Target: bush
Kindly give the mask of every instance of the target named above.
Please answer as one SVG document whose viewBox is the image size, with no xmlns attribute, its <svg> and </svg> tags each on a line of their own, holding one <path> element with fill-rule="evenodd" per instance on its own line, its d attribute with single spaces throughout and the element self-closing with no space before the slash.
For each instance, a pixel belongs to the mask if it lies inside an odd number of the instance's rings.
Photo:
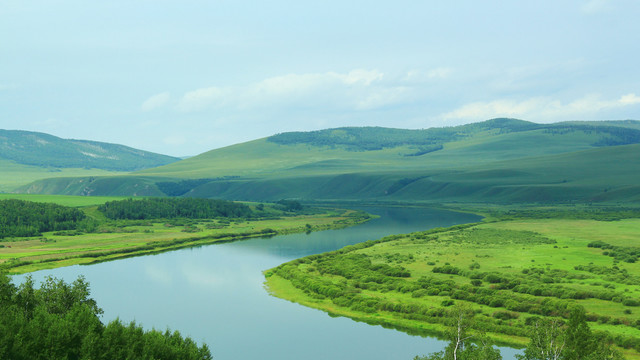
<svg viewBox="0 0 640 360">
<path fill-rule="evenodd" d="M 624 299 L 622 302 L 622 304 L 626 306 L 635 307 L 640 306 L 640 301 L 635 299 Z"/>
<path fill-rule="evenodd" d="M 454 300 L 448 299 L 441 301 L 441 306 L 446 307 L 447 307 L 451 306 L 455 304 Z"/>
<path fill-rule="evenodd" d="M 487 274 L 484 278 L 484 281 L 490 283 L 498 283 L 502 281 L 502 278 L 498 275 L 493 273 L 489 273 L 491 274 Z"/>
<path fill-rule="evenodd" d="M 493 313 L 492 316 L 493 317 L 497 319 L 503 320 L 507 320 L 516 319 L 519 317 L 519 314 L 514 312 L 506 311 L 500 311 L 500 310 Z"/>
</svg>

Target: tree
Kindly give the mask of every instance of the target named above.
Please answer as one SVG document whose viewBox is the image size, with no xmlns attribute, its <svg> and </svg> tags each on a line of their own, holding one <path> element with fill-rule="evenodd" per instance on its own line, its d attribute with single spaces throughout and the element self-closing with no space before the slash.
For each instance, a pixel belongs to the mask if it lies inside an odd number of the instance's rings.
<svg viewBox="0 0 640 360">
<path fill-rule="evenodd" d="M 468 307 L 457 305 L 451 310 L 450 317 L 452 321 L 450 324 L 450 328 L 446 333 L 446 337 L 450 342 L 443 352 L 433 353 L 429 355 L 421 357 L 416 356 L 413 360 L 501 360 L 502 358 L 499 350 L 493 347 L 484 334 L 475 334 L 471 332 L 473 323 L 474 311 Z"/>
<path fill-rule="evenodd" d="M 70 284 L 54 278 L 47 278 L 39 289 L 35 289 L 33 280 L 29 277 L 18 287 L 14 286 L 5 274 L 0 273 L 0 359 L 25 360 L 78 359 L 109 360 L 113 359 L 200 360 L 211 360 L 211 355 L 207 346 L 198 347 L 194 341 L 187 337 L 182 337 L 178 331 L 161 333 L 155 330 L 147 331 L 133 322 L 127 326 L 116 320 L 104 326 L 98 316 L 102 311 L 89 296 L 89 285 L 82 277 Z"/>
<path fill-rule="evenodd" d="M 618 350 L 613 348 L 610 342 L 605 341 L 602 335 L 592 333 L 586 319 L 586 314 L 584 308 L 578 306 L 571 309 L 569 320 L 565 325 L 560 319 L 542 319 L 537 321 L 532 330 L 529 344 L 525 350 L 524 355 L 517 355 L 518 360 L 619 360 L 624 359 Z"/>
<path fill-rule="evenodd" d="M 530 342 L 525 350 L 524 355 L 516 355 L 519 360 L 561 360 L 566 343 L 561 321 L 557 319 L 541 319 L 536 322 L 531 333 Z"/>
<path fill-rule="evenodd" d="M 586 319 L 586 313 L 583 307 L 574 307 L 570 313 L 570 317 L 567 324 L 565 338 L 566 346 L 563 353 L 563 360 L 582 360 L 594 353 L 596 345 L 594 338 L 588 325 Z"/>
</svg>

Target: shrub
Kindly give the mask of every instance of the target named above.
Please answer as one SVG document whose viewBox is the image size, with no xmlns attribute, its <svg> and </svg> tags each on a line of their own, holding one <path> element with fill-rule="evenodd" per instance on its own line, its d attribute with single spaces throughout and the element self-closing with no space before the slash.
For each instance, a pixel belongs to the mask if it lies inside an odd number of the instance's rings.
<svg viewBox="0 0 640 360">
<path fill-rule="evenodd" d="M 448 299 L 441 301 L 441 306 L 446 307 L 451 306 L 455 304 L 454 300 Z"/>
<path fill-rule="evenodd" d="M 628 306 L 635 307 L 640 306 L 640 301 L 635 299 L 624 299 L 622 302 L 623 305 Z"/>
</svg>

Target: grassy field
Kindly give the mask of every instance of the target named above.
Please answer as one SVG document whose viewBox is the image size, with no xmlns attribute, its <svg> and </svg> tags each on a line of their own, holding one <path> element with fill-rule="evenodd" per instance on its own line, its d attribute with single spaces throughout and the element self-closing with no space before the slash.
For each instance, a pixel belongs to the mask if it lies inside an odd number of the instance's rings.
<svg viewBox="0 0 640 360">
<path fill-rule="evenodd" d="M 12 273 L 23 273 L 48 268 L 52 268 L 77 264 L 85 264 L 165 251 L 192 246 L 260 237 L 268 237 L 280 234 L 314 231 L 345 227 L 366 221 L 369 217 L 363 213 L 350 210 L 332 209 L 318 209 L 295 215 L 283 214 L 271 216 L 267 219 L 238 219 L 222 218 L 193 220 L 185 219 L 129 220 L 110 221 L 98 210 L 98 206 L 108 201 L 123 199 L 115 197 L 90 197 L 47 195 L 27 195 L 1 194 L 0 199 L 18 199 L 36 202 L 48 202 L 79 208 L 87 215 L 100 223 L 95 232 L 85 233 L 70 231 L 45 232 L 40 236 L 28 238 L 7 238 L 0 240 L 0 271 L 5 270 Z"/>
<path fill-rule="evenodd" d="M 583 305 L 587 312 L 591 328 L 596 331 L 606 331 L 616 344 L 627 348 L 625 355 L 630 359 L 640 359 L 640 263 L 636 261 L 640 251 L 640 219 L 624 219 L 616 221 L 602 221 L 583 219 L 519 219 L 456 227 L 449 229 L 389 237 L 376 242 L 348 247 L 339 251 L 297 260 L 266 272 L 268 287 L 274 295 L 334 314 L 393 327 L 412 333 L 430 334 L 442 332 L 448 308 L 455 303 L 467 303 L 475 309 L 477 326 L 499 342 L 519 346 L 526 345 L 527 328 L 535 317 L 565 317 L 572 304 Z M 608 249 L 588 246 L 598 241 L 611 245 Z"/>
<path fill-rule="evenodd" d="M 122 197 L 82 196 L 54 195 L 24 194 L 0 194 L 0 200 L 9 199 L 16 199 L 36 202 L 53 203 L 65 206 L 74 207 L 79 207 L 101 205 L 108 201 L 121 200 L 127 197 Z"/>
<path fill-rule="evenodd" d="M 34 166 L 18 164 L 12 161 L 0 159 L 0 192 L 10 192 L 21 186 L 23 186 L 37 180 L 48 178 L 75 177 L 92 176 L 112 176 L 125 174 L 124 172 L 110 171 L 98 169 L 70 168 L 65 168 L 61 169 L 55 168 L 46 168 Z"/>
<path fill-rule="evenodd" d="M 37 182 L 20 190 L 35 193 L 159 196 L 163 194 L 158 182 L 200 179 L 187 193 L 191 196 L 266 201 L 275 201 L 284 198 L 330 200 L 334 199 L 390 201 L 488 202 L 499 203 L 633 202 L 640 201 L 640 188 L 636 180 L 640 165 L 640 134 L 638 122 L 595 122 L 591 124 L 565 123 L 543 125 L 508 119 L 499 119 L 480 123 L 441 129 L 411 130 L 371 128 L 344 128 L 305 133 L 288 133 L 213 150 L 179 162 L 122 176 L 67 179 L 61 178 Z M 285 142 L 273 140 L 283 137 L 292 139 Z"/>
</svg>

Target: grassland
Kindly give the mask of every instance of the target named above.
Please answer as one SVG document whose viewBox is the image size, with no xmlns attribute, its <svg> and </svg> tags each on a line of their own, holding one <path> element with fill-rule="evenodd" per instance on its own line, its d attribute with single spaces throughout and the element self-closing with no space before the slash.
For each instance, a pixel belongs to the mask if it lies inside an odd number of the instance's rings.
<svg viewBox="0 0 640 360">
<path fill-rule="evenodd" d="M 286 133 L 210 151 L 182 161 L 121 176 L 42 180 L 21 188 L 26 193 L 162 196 L 161 183 L 198 179 L 186 192 L 186 196 L 263 201 L 274 201 L 284 198 L 315 200 L 436 201 L 440 202 L 543 203 L 640 202 L 640 187 L 635 179 L 640 167 L 640 134 L 638 122 L 612 122 L 539 124 L 507 119 L 497 119 L 480 123 L 442 129 L 410 130 L 371 128 L 344 128 L 305 133 Z"/>
<path fill-rule="evenodd" d="M 588 219 L 538 218 L 520 218 L 474 224 L 392 237 L 353 246 L 334 252 L 296 260 L 266 272 L 268 287 L 274 295 L 337 315 L 400 329 L 407 332 L 431 335 L 444 332 L 444 323 L 451 305 L 458 303 L 468 304 L 475 309 L 477 329 L 487 332 L 497 342 L 518 346 L 526 345 L 529 326 L 536 317 L 566 317 L 571 306 L 580 305 L 586 309 L 592 330 L 608 333 L 609 339 L 625 349 L 627 358 L 640 360 L 640 263 L 636 260 L 640 252 L 640 218 L 630 218 L 611 221 Z M 592 247 L 599 242 L 609 244 L 610 248 Z"/>
<path fill-rule="evenodd" d="M 74 177 L 97 176 L 115 176 L 125 174 L 125 172 L 119 171 L 112 171 L 97 169 L 73 168 L 65 168 L 61 169 L 19 164 L 13 161 L 0 159 L 0 186 L 0 192 L 10 192 L 21 186 L 23 186 L 37 180 L 48 178 L 65 178 Z"/>
<path fill-rule="evenodd" d="M 74 207 L 82 207 L 105 204 L 105 202 L 124 199 L 126 197 L 117 197 L 95 196 L 91 197 L 85 196 L 51 195 L 27 194 L 0 194 L 0 200 L 7 199 L 16 199 L 28 201 L 48 203 L 53 203 L 65 206 Z"/>
<path fill-rule="evenodd" d="M 86 197 L 39 195 L 14 195 L 4 194 L 0 198 L 17 198 L 31 201 L 56 203 L 61 205 L 79 207 L 91 218 L 96 220 L 101 224 L 94 232 L 84 233 L 73 231 L 45 232 L 42 236 L 27 238 L 7 238 L 0 241 L 0 269 L 13 273 L 23 273 L 44 269 L 79 264 L 86 264 L 166 251 L 187 247 L 252 238 L 269 237 L 280 234 L 315 231 L 350 226 L 367 220 L 369 216 L 360 212 L 349 210 L 332 209 L 316 210 L 296 215 L 272 216 L 262 219 L 236 219 L 224 218 L 192 220 L 188 219 L 124 220 L 110 221 L 98 209 L 97 205 L 121 198 L 105 197 Z"/>
</svg>

